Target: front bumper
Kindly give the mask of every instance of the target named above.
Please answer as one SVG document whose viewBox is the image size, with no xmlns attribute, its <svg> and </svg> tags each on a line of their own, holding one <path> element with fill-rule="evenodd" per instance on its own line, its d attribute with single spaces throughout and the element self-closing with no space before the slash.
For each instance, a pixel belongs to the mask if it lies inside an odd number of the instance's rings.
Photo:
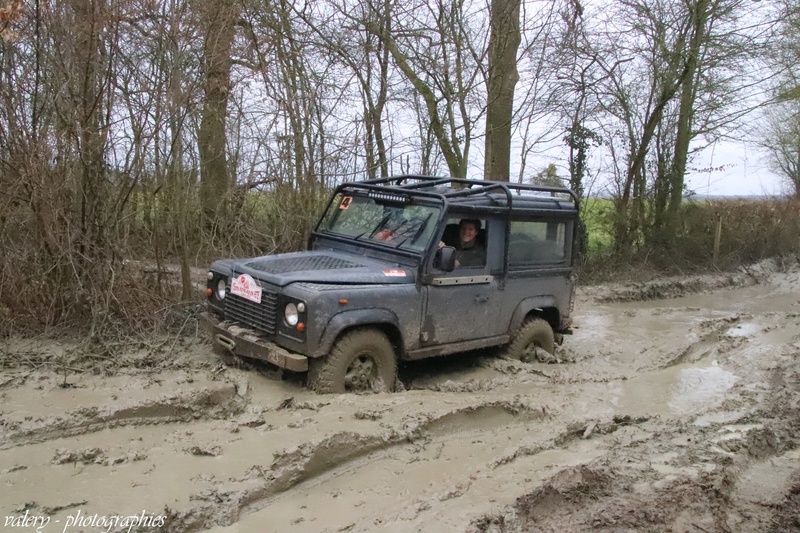
<svg viewBox="0 0 800 533">
<path fill-rule="evenodd" d="M 226 349 L 234 355 L 262 360 L 273 364 L 281 368 L 297 372 L 304 372 L 308 370 L 308 357 L 293 353 L 264 338 L 254 330 L 242 327 L 233 322 L 219 320 L 208 312 L 204 312 L 199 315 L 212 335 L 212 342 Z"/>
</svg>

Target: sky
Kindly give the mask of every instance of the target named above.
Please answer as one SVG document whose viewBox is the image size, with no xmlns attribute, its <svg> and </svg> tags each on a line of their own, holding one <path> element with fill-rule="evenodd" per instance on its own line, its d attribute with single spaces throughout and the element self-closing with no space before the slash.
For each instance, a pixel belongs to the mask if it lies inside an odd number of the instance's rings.
<svg viewBox="0 0 800 533">
<path fill-rule="evenodd" d="M 786 187 L 782 178 L 771 171 L 767 163 L 765 154 L 757 146 L 745 142 L 723 141 L 708 148 L 698 155 L 691 165 L 693 171 L 687 174 L 686 179 L 687 187 L 699 195 L 748 196 L 768 196 L 786 194 Z"/>
<path fill-rule="evenodd" d="M 720 141 L 696 154 L 687 167 L 685 182 L 689 191 L 701 196 L 784 196 L 789 193 L 785 180 L 771 171 L 766 159 L 766 153 L 756 144 L 743 141 Z M 561 144 L 554 144 L 551 149 L 531 158 L 526 175 L 532 176 L 552 162 L 557 166 L 559 178 L 565 179 L 569 175 L 566 150 Z M 610 193 L 609 187 L 602 183 L 602 173 L 588 185 L 587 193 L 591 195 L 606 195 Z M 595 149 L 590 156 L 590 172 L 595 172 L 606 163 L 603 158 L 611 157 L 601 149 Z M 518 169 L 513 166 L 516 161 L 512 160 L 512 181 L 516 179 Z M 477 174 L 482 166 L 471 169 Z M 476 152 L 481 152 L 482 147 L 478 146 Z M 483 160 L 478 157 L 481 166 Z"/>
</svg>

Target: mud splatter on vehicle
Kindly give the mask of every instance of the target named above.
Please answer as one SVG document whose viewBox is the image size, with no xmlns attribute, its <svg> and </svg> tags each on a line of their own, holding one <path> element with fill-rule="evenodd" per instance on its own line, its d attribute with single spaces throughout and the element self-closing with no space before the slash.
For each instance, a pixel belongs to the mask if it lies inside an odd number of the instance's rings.
<svg viewBox="0 0 800 533">
<path fill-rule="evenodd" d="M 573 251 L 579 212 L 578 197 L 567 189 L 511 183 L 417 176 L 400 176 L 338 185 L 309 240 L 308 251 L 237 260 L 229 259 L 213 262 L 208 273 L 206 321 L 216 350 L 238 356 L 261 359 L 292 372 L 307 372 L 307 384 L 316 392 L 329 393 L 395 390 L 398 361 L 416 360 L 507 344 L 506 354 L 518 360 L 555 362 L 554 349 L 570 330 L 577 251 Z"/>
</svg>

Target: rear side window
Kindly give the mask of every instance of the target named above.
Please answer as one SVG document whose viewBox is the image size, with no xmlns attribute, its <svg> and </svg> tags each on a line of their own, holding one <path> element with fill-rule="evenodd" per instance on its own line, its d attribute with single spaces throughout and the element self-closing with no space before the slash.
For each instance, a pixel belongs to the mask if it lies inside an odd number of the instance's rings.
<svg viewBox="0 0 800 533">
<path fill-rule="evenodd" d="M 556 265 L 569 263 L 568 238 L 571 223 L 560 221 L 512 221 L 510 229 L 509 254 L 509 267 L 513 269 L 522 269 L 528 267 L 550 264 Z"/>
</svg>

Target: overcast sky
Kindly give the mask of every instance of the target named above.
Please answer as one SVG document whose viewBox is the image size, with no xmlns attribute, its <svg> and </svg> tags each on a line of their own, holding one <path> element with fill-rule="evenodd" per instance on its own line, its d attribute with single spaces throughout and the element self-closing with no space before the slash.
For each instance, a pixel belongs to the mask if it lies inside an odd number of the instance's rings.
<svg viewBox="0 0 800 533">
<path fill-rule="evenodd" d="M 733 196 L 768 195 L 779 195 L 787 193 L 783 180 L 769 169 L 764 153 L 755 146 L 744 142 L 721 142 L 699 154 L 691 164 L 692 172 L 687 172 L 686 181 L 689 189 L 700 195 L 729 195 Z"/>
</svg>

